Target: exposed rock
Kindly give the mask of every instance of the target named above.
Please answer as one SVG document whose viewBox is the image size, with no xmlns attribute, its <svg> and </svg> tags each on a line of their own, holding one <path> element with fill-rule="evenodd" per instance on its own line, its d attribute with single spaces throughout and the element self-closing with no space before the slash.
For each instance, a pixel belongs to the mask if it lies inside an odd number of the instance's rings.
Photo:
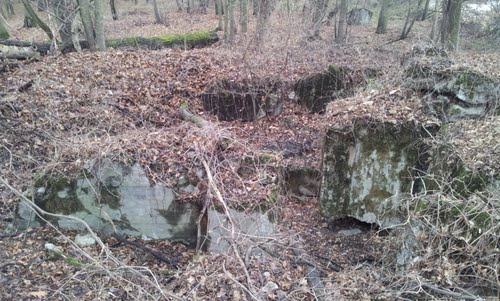
<svg viewBox="0 0 500 301">
<path fill-rule="evenodd" d="M 230 213 L 232 224 L 224 213 L 214 210 L 208 210 L 208 233 L 206 245 L 204 246 L 208 251 L 220 253 L 225 253 L 230 247 L 231 243 L 237 242 L 239 247 L 243 247 L 255 243 L 251 241 L 251 238 L 257 239 L 271 235 L 275 231 L 274 216 L 274 211 L 259 211 L 247 212 L 230 209 Z M 233 232 L 233 226 L 235 231 Z"/>
<path fill-rule="evenodd" d="M 421 127 L 413 122 L 401 124 L 368 120 L 356 120 L 353 127 L 343 128 L 331 128 L 327 130 L 323 150 L 322 171 L 323 175 L 320 194 L 320 206 L 322 214 L 329 219 L 336 219 L 350 216 L 367 223 L 376 223 L 383 227 L 400 223 L 399 217 L 395 211 L 403 197 L 411 193 L 412 182 L 414 175 L 414 168 L 417 164 L 419 155 L 419 146 L 417 142 L 422 136 Z"/>
<path fill-rule="evenodd" d="M 371 23 L 371 19 L 373 15 L 373 12 L 367 9 L 363 8 L 357 8 L 355 9 L 354 9 L 349 12 L 348 23 L 350 25 L 354 25 L 369 26 Z"/>
<path fill-rule="evenodd" d="M 409 54 L 403 56 L 402 61 L 404 68 L 405 84 L 408 88 L 425 93 L 427 96 L 423 99 L 429 112 L 439 117 L 445 121 L 454 121 L 462 119 L 475 119 L 483 117 L 489 113 L 500 114 L 500 79 L 466 67 L 455 66 L 448 57 L 445 51 L 439 48 L 430 47 L 417 47 Z"/>
<path fill-rule="evenodd" d="M 90 161 L 78 177 L 72 179 L 68 179 L 58 176 L 44 177 L 36 183 L 34 200 L 36 204 L 48 212 L 77 217 L 88 223 L 91 228 L 108 233 L 116 232 L 121 235 L 144 236 L 155 239 L 166 239 L 184 242 L 189 245 L 196 245 L 197 229 L 196 221 L 199 215 L 199 209 L 193 205 L 176 201 L 173 190 L 158 184 L 151 186 L 142 168 L 137 164 L 130 167 L 110 160 Z M 31 225 L 36 225 L 39 221 L 35 219 L 31 210 L 21 202 L 16 223 L 17 227 L 21 228 Z M 84 230 L 84 225 L 72 219 L 60 218 L 48 218 L 56 225 L 63 229 Z"/>
<path fill-rule="evenodd" d="M 95 239 L 92 235 L 88 234 L 85 235 L 77 234 L 74 240 L 74 242 L 78 245 L 82 247 L 90 246 L 96 244 L 96 240 Z"/>
<path fill-rule="evenodd" d="M 298 102 L 310 111 L 315 113 L 324 111 L 328 103 L 336 99 L 346 97 L 353 94 L 354 83 L 351 74 L 353 71 L 346 67 L 339 67 L 331 64 L 325 72 L 314 74 L 299 80 L 295 87 L 295 92 Z"/>
<path fill-rule="evenodd" d="M 231 80 L 221 80 L 210 85 L 201 96 L 203 104 L 204 110 L 218 116 L 219 120 L 229 121 L 236 120 L 249 121 L 268 116 L 275 116 L 282 112 L 283 107 L 281 87 L 281 83 L 274 81 L 251 82 L 251 81 L 236 82 Z"/>
</svg>

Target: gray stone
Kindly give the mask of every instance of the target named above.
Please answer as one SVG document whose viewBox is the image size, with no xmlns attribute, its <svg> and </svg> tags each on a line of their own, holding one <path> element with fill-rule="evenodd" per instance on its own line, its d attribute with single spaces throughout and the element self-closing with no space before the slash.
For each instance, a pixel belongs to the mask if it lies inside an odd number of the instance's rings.
<svg viewBox="0 0 500 301">
<path fill-rule="evenodd" d="M 250 243 L 254 244 L 251 240 L 251 238 L 257 239 L 271 235 L 275 230 L 275 226 L 273 222 L 273 213 L 256 211 L 248 213 L 230 208 L 230 215 L 234 225 L 234 233 L 230 221 L 224 213 L 214 210 L 208 210 L 208 251 L 212 252 L 221 253 L 228 251 L 231 241 L 237 241 L 239 246 L 241 247 Z"/>
<path fill-rule="evenodd" d="M 373 15 L 373 12 L 367 9 L 363 8 L 357 8 L 355 9 L 354 9 L 349 12 L 348 23 L 350 25 L 355 25 L 368 26 L 371 24 L 371 20 Z"/>
<path fill-rule="evenodd" d="M 77 234 L 74 240 L 74 242 L 78 245 L 82 247 L 91 246 L 97 243 L 95 239 L 92 235 L 88 234 L 85 235 Z"/>
<path fill-rule="evenodd" d="M 423 100 L 429 112 L 439 117 L 444 121 L 454 121 L 462 119 L 476 119 L 489 114 L 500 114 L 500 78 L 493 76 L 489 76 L 479 71 L 466 67 L 456 66 L 443 49 L 430 46 L 420 46 L 414 48 L 409 54 L 405 54 L 402 59 L 405 77 L 404 82 L 405 86 L 414 90 L 428 94 Z"/>
<path fill-rule="evenodd" d="M 411 122 L 399 125 L 386 122 L 381 122 L 366 120 L 356 120 L 353 128 L 331 128 L 327 131 L 323 151 L 323 162 L 322 169 L 323 175 L 320 194 L 320 208 L 323 215 L 331 220 L 349 216 L 368 223 L 376 223 L 383 227 L 387 227 L 399 223 L 400 219 L 395 209 L 399 206 L 401 199 L 412 192 L 413 168 L 417 165 L 419 150 L 416 141 L 421 135 L 420 127 Z"/>
<path fill-rule="evenodd" d="M 47 178 L 37 183 L 40 187 L 34 187 L 37 192 L 35 202 L 43 209 L 50 212 L 79 218 L 88 223 L 91 228 L 108 233 L 116 232 L 123 235 L 144 236 L 154 239 L 166 239 L 183 242 L 192 246 L 196 245 L 197 231 L 196 221 L 200 212 L 196 206 L 176 201 L 174 193 L 171 189 L 159 184 L 151 186 L 142 168 L 137 164 L 130 166 L 109 160 L 91 161 L 86 163 L 86 168 L 76 179 Z M 39 224 L 38 220 L 34 218 L 31 209 L 21 203 L 16 221 L 16 227 L 22 228 L 32 224 Z M 84 224 L 76 220 L 62 217 L 50 220 L 60 228 L 75 230 L 85 230 Z"/>
</svg>

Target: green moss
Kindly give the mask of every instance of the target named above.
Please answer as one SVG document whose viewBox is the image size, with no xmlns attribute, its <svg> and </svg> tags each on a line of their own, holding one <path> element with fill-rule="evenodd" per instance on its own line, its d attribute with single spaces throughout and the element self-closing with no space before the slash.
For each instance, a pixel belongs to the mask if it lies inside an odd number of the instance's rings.
<svg viewBox="0 0 500 301">
<path fill-rule="evenodd" d="M 54 177 L 41 177 L 35 181 L 35 187 L 44 187 L 46 192 L 41 199 L 35 201 L 41 206 L 41 208 L 49 212 L 55 213 L 70 214 L 84 209 L 82 205 L 79 201 L 76 194 L 76 181 L 70 181 L 65 177 L 60 176 Z"/>
<path fill-rule="evenodd" d="M 121 205 L 120 203 L 121 197 L 121 196 L 117 189 L 113 187 L 109 187 L 103 186 L 100 188 L 98 201 L 102 204 L 106 204 L 112 209 L 119 209 Z"/>
<path fill-rule="evenodd" d="M 128 37 L 120 39 L 110 39 L 105 42 L 108 47 L 119 47 L 123 46 L 142 47 L 153 49 L 158 49 L 164 47 L 183 47 L 192 48 L 196 46 L 204 46 L 218 40 L 216 33 L 212 31 L 194 31 L 196 32 L 182 33 L 177 33 L 148 38 L 142 37 Z"/>
</svg>

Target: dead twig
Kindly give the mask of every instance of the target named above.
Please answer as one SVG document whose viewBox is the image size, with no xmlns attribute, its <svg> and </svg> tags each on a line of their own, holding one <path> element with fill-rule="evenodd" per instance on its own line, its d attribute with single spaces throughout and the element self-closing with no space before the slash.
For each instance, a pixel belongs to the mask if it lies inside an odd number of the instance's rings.
<svg viewBox="0 0 500 301">
<path fill-rule="evenodd" d="M 177 265 L 179 261 L 176 259 L 172 259 L 168 258 L 164 255 L 159 252 L 148 247 L 138 242 L 129 240 L 120 235 L 116 233 L 114 233 L 110 235 L 120 242 L 124 244 L 133 246 L 146 252 L 151 254 L 156 258 L 173 266 Z"/>
</svg>

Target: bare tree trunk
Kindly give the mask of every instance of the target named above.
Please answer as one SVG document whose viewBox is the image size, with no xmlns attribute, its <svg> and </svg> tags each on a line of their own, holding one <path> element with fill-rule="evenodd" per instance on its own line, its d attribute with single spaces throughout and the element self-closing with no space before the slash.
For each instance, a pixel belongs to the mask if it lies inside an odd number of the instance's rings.
<svg viewBox="0 0 500 301">
<path fill-rule="evenodd" d="M 329 0 L 310 0 L 310 6 L 306 9 L 305 20 L 307 36 L 310 39 L 315 39 L 319 38 L 321 25 L 326 13 Z"/>
<path fill-rule="evenodd" d="M 8 39 L 10 36 L 9 31 L 8 33 L 7 27 L 4 20 L 3 16 L 0 16 L 0 39 Z"/>
<path fill-rule="evenodd" d="M 443 7 L 443 17 L 441 25 L 441 42 L 447 49 L 452 50 L 457 50 L 458 48 L 460 26 L 461 12 L 463 0 L 446 0 Z"/>
<path fill-rule="evenodd" d="M 224 38 L 224 42 L 230 42 L 229 38 L 230 36 L 229 32 L 229 28 L 228 5 L 229 0 L 222 0 L 221 3 L 222 1 L 224 12 L 223 20 Z"/>
<path fill-rule="evenodd" d="M 12 1 L 13 0 L 6 0 L 5 6 L 6 8 L 6 12 L 8 17 L 11 17 L 15 15 L 14 7 Z"/>
<path fill-rule="evenodd" d="M 229 33 L 230 35 L 229 40 L 232 41 L 234 40 L 234 36 L 236 35 L 237 31 L 237 27 L 235 19 L 235 10 L 236 0 L 228 0 L 229 5 L 227 10 L 227 14 L 229 18 Z"/>
<path fill-rule="evenodd" d="M 22 0 L 22 2 L 25 8 L 26 13 L 29 18 L 33 24 L 39 26 L 47 35 L 51 41 L 54 40 L 54 36 L 51 30 L 46 23 L 42 21 L 33 9 L 29 0 Z"/>
<path fill-rule="evenodd" d="M 89 47 L 91 51 L 95 51 L 96 49 L 96 42 L 94 34 L 94 27 L 92 23 L 92 15 L 90 9 L 90 5 L 89 0 L 78 0 L 79 6 L 80 15 L 84 29 L 85 34 L 87 42 L 89 43 Z"/>
<path fill-rule="evenodd" d="M 340 4 L 339 13 L 339 20 L 338 24 L 337 33 L 335 40 L 336 43 L 344 43 L 346 40 L 347 21 L 348 5 L 347 0 L 341 0 Z"/>
<path fill-rule="evenodd" d="M 255 35 L 256 46 L 259 47 L 261 46 L 265 36 L 267 27 L 267 22 L 272 12 L 273 8 L 273 0 L 253 0 L 258 2 L 257 18 Z"/>
<path fill-rule="evenodd" d="M 118 16 L 115 4 L 115 0 L 110 0 L 110 6 L 113 20 L 118 20 Z"/>
<path fill-rule="evenodd" d="M 72 35 L 72 25 L 75 15 L 76 8 L 72 0 L 51 0 L 52 11 L 56 17 L 58 25 L 59 31 L 59 35 L 61 40 L 62 46 L 61 48 L 63 49 L 73 44 Z"/>
<path fill-rule="evenodd" d="M 435 12 L 433 15 L 433 23 L 431 31 L 430 38 L 433 41 L 437 41 L 438 39 L 438 35 L 436 34 L 438 31 L 438 11 L 437 9 L 438 5 L 438 1 L 436 1 L 435 4 Z"/>
<path fill-rule="evenodd" d="M 407 38 L 415 22 L 419 16 L 418 5 L 420 5 L 420 1 L 414 11 L 413 7 L 414 4 L 412 0 L 408 0 L 408 7 L 407 16 L 399 39 L 403 39 Z"/>
<path fill-rule="evenodd" d="M 158 5 L 157 0 L 152 0 L 153 4 L 153 6 L 155 18 L 156 23 L 161 24 L 167 25 L 166 24 L 166 20 L 163 14 L 161 14 Z"/>
<path fill-rule="evenodd" d="M 95 8 L 95 23 L 96 43 L 97 49 L 100 51 L 104 51 L 106 50 L 105 39 L 104 29 L 103 14 L 103 0 L 94 0 Z"/>
<path fill-rule="evenodd" d="M 241 32 L 245 33 L 246 31 L 247 33 L 248 25 L 248 11 L 249 13 L 248 6 L 248 0 L 240 0 L 240 24 Z"/>
<path fill-rule="evenodd" d="M 178 12 L 180 12 L 184 9 L 183 8 L 181 0 L 176 0 L 176 4 L 178 9 Z"/>
<path fill-rule="evenodd" d="M 223 22 L 224 8 L 223 0 L 215 0 L 215 4 L 216 14 L 218 17 L 218 29 L 221 30 L 223 29 Z"/>
<path fill-rule="evenodd" d="M 391 0 L 383 0 L 382 3 L 378 20 L 376 32 L 378 34 L 383 34 L 387 32 L 387 26 L 388 10 Z"/>
<path fill-rule="evenodd" d="M 426 0 L 421 16 L 421 19 L 419 20 L 423 21 L 427 19 L 428 13 L 430 2 L 430 0 Z"/>
</svg>

